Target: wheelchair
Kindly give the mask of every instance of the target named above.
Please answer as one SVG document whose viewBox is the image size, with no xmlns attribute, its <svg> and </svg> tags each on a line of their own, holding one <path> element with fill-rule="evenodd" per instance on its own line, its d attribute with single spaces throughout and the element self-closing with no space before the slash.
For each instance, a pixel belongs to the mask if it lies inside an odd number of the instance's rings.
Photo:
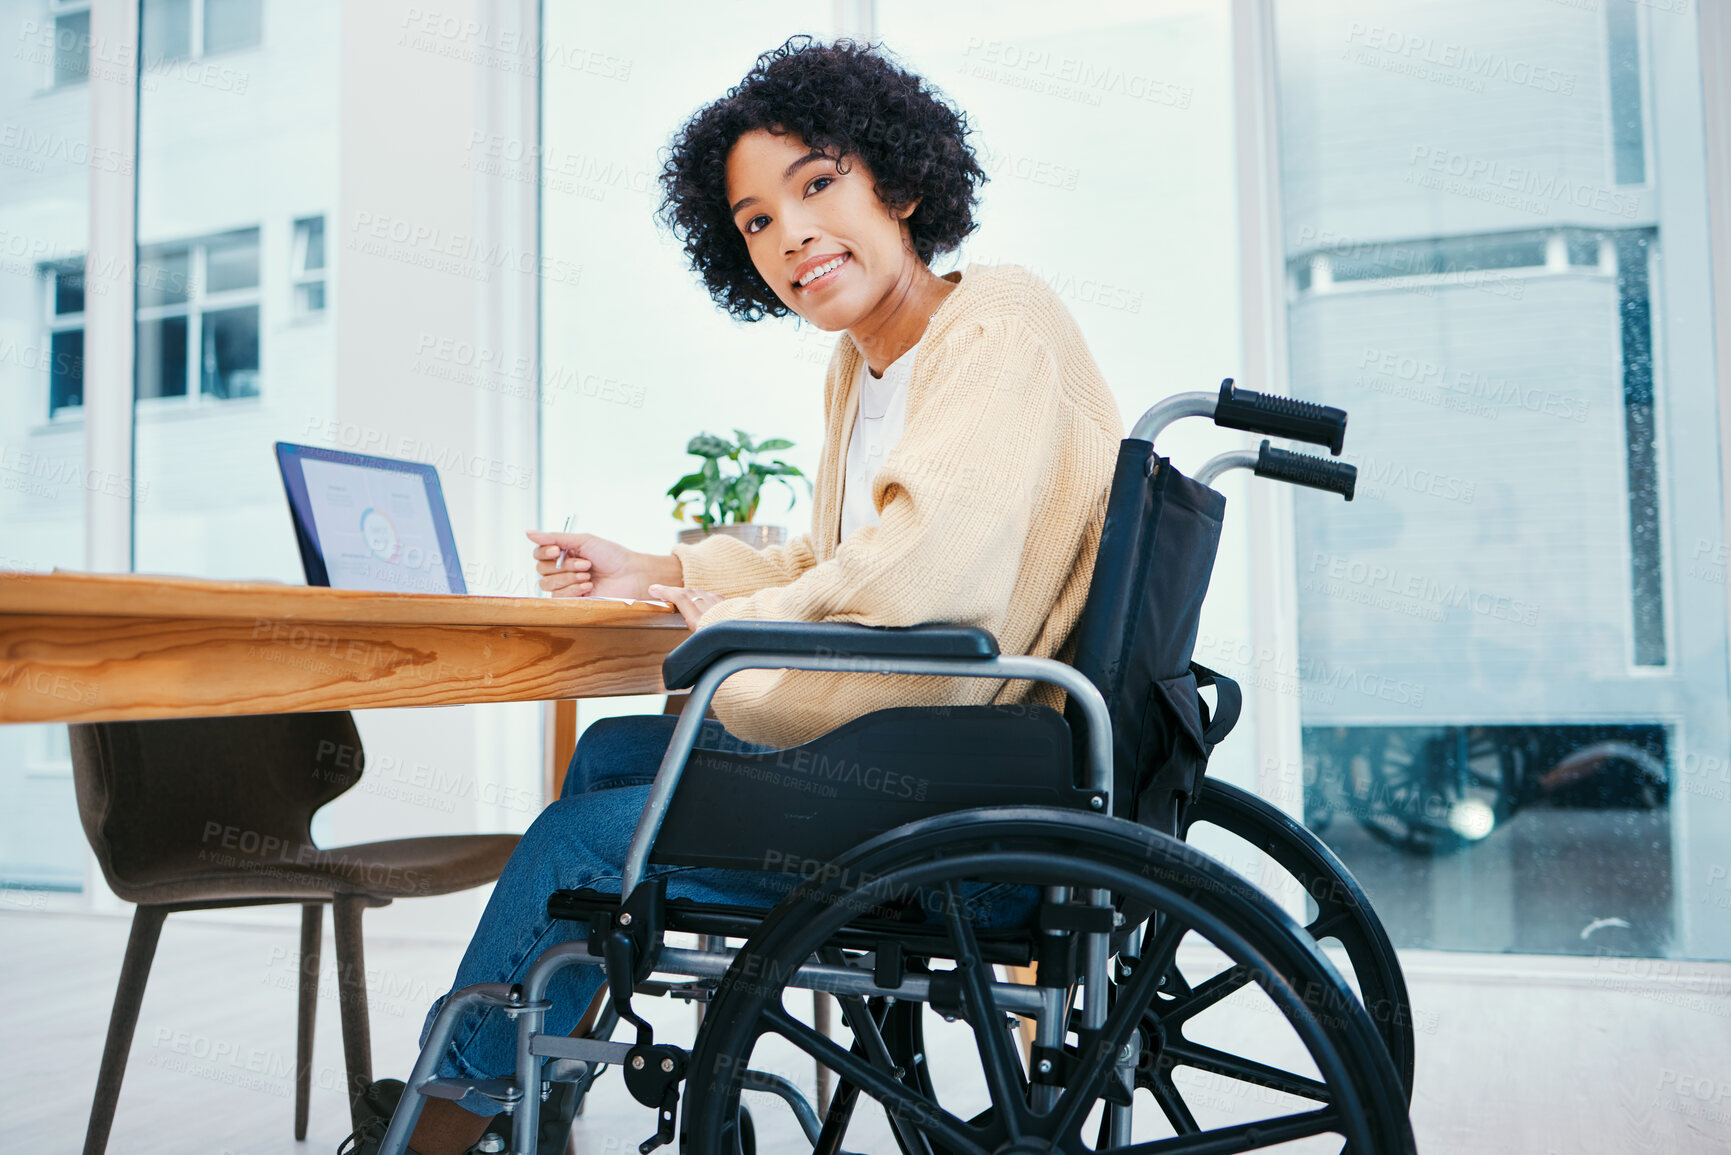
<svg viewBox="0 0 1731 1155">
<path fill-rule="evenodd" d="M 457 1099 L 477 1090 L 504 1106 L 511 1152 L 535 1152 L 546 1099 L 585 1092 L 603 1067 L 618 1066 L 629 1094 L 656 1114 L 642 1153 L 673 1142 L 693 1155 L 751 1155 L 761 1128 L 750 1110 L 786 1109 L 814 1154 L 891 1149 L 911 1155 L 1031 1155 L 1038 1152 L 1416 1151 L 1408 1115 L 1413 1069 L 1412 1017 L 1396 954 L 1362 891 L 1337 858 L 1301 824 L 1251 794 L 1204 778 L 1208 756 L 1239 716 L 1238 687 L 1190 660 L 1226 502 L 1208 483 L 1234 467 L 1352 497 L 1353 466 L 1270 447 L 1218 455 L 1189 478 L 1154 450 L 1155 435 L 1179 418 L 1208 416 L 1221 426 L 1342 449 L 1344 411 L 1237 389 L 1228 379 L 1218 392 L 1181 393 L 1147 410 L 1120 447 L 1092 581 L 1068 662 L 1001 654 L 989 631 L 941 624 L 896 628 L 801 622 L 724 622 L 695 633 L 665 659 L 666 686 L 691 690 L 631 842 L 620 895 L 583 890 L 549 895 L 549 914 L 588 923 L 588 937 L 547 948 L 520 984 L 482 984 L 453 992 L 439 1013 L 382 1142 L 384 1155 L 402 1155 L 427 1096 Z M 905 707 L 872 712 L 796 749 L 749 755 L 695 749 L 701 722 L 720 682 L 751 667 L 1042 680 L 1065 691 L 1066 706 Z M 803 881 L 771 910 L 669 899 L 649 863 L 765 870 L 797 863 Z M 499 1007 L 518 1029 L 516 1072 L 490 1081 L 434 1077 L 436 1061 L 465 1014 Z M 610 1002 L 588 1037 L 543 1034 L 549 979 L 567 966 L 603 967 Z M 1304 924 L 1250 880 L 1185 840 L 1207 826 L 1260 852 L 1307 895 Z M 689 1048 L 659 1040 L 635 1001 L 662 995 L 706 1004 Z M 838 1039 L 791 1012 L 783 996 L 796 989 L 823 992 L 837 1001 L 847 1036 Z M 774 1063 L 799 1051 L 833 1074 L 836 1086 L 821 1110 Z"/>
</svg>

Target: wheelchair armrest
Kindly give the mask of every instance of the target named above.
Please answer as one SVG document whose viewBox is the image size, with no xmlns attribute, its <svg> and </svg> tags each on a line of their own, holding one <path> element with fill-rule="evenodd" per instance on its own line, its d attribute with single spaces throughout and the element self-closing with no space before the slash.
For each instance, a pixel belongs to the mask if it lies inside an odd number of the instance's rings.
<svg viewBox="0 0 1731 1155">
<path fill-rule="evenodd" d="M 994 658 L 1000 655 L 994 634 L 982 628 L 931 623 L 907 627 L 880 627 L 841 622 L 767 621 L 724 621 L 698 630 L 663 659 L 663 680 L 668 691 L 688 690 L 716 660 L 735 652 L 802 654 L 830 653 L 863 658 Z"/>
</svg>

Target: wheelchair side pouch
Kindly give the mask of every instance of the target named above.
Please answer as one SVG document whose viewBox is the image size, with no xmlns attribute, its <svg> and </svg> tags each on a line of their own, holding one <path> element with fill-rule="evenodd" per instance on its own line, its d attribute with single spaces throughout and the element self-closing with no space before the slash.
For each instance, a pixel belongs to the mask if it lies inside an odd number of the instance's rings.
<svg viewBox="0 0 1731 1155">
<path fill-rule="evenodd" d="M 1137 822 L 1176 836 L 1185 802 L 1200 789 L 1211 747 L 1205 736 L 1209 724 L 1208 711 L 1198 691 L 1197 675 L 1188 669 L 1183 674 L 1150 683 L 1139 731 L 1143 743 L 1136 760 L 1140 771 L 1131 814 Z"/>
</svg>

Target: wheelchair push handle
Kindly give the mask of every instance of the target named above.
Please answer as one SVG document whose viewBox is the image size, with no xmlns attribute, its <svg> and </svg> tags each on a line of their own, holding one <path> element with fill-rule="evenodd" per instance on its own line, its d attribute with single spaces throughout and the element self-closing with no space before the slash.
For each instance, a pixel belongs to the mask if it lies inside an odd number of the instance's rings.
<svg viewBox="0 0 1731 1155">
<path fill-rule="evenodd" d="M 1336 457 L 1342 452 L 1348 415 L 1341 409 L 1284 397 L 1262 394 L 1236 387 L 1232 379 L 1223 380 L 1213 415 L 1217 426 L 1325 446 Z"/>
<path fill-rule="evenodd" d="M 1349 501 L 1353 499 L 1356 485 L 1357 469 L 1355 465 L 1292 452 L 1273 447 L 1268 440 L 1262 440 L 1253 471 L 1256 476 L 1290 483 L 1339 494 Z"/>
<path fill-rule="evenodd" d="M 1151 406 L 1135 423 L 1130 438 L 1154 443 L 1162 431 L 1178 420 L 1195 417 L 1210 417 L 1219 427 L 1322 445 L 1337 457 L 1342 451 L 1348 415 L 1342 409 L 1237 388 L 1232 378 L 1223 380 L 1218 395 L 1200 390 L 1174 394 Z"/>
<path fill-rule="evenodd" d="M 1239 450 L 1220 454 L 1209 460 L 1193 474 L 1193 480 L 1210 487 L 1223 474 L 1233 469 L 1249 469 L 1259 477 L 1300 485 L 1340 494 L 1349 501 L 1354 497 L 1357 469 L 1353 464 L 1273 448 L 1267 440 L 1262 440 L 1259 451 Z"/>
</svg>

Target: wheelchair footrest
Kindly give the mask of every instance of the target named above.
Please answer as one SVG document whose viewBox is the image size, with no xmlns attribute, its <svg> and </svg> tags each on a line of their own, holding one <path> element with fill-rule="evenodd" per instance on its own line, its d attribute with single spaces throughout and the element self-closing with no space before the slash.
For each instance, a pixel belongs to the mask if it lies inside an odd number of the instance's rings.
<svg viewBox="0 0 1731 1155">
<path fill-rule="evenodd" d="M 530 1044 L 531 1054 L 556 1059 L 582 1060 L 599 1063 L 622 1063 L 628 1058 L 632 1048 L 631 1044 L 595 1038 L 540 1034 L 533 1037 Z"/>
<path fill-rule="evenodd" d="M 491 1079 L 441 1078 L 431 1079 L 419 1088 L 419 1093 L 427 1097 L 457 1101 L 462 1099 L 472 1092 L 477 1092 L 509 1108 L 514 1107 L 523 1099 L 515 1078 L 510 1077 Z"/>
</svg>

